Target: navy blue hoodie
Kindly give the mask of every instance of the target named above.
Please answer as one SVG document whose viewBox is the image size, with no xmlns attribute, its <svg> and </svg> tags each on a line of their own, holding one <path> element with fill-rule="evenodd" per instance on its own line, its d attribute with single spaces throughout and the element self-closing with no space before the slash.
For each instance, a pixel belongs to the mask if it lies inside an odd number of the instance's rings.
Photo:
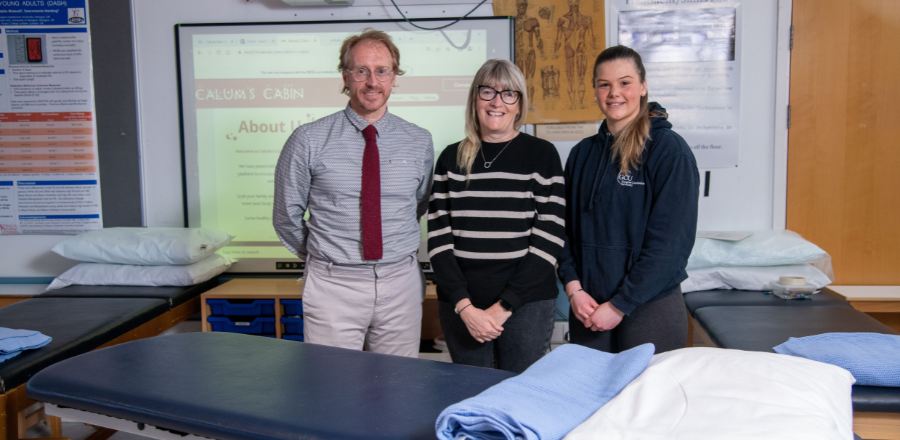
<svg viewBox="0 0 900 440">
<path fill-rule="evenodd" d="M 673 125 L 664 118 L 651 118 L 650 138 L 647 142 L 639 165 L 626 176 L 619 174 L 620 161 L 612 157 L 611 148 L 615 139 L 609 132 L 604 121 L 598 134 L 580 141 L 569 154 L 565 170 L 567 201 L 566 242 L 558 263 L 558 275 L 564 284 L 579 279 L 585 291 L 600 303 L 607 301 L 627 315 L 643 304 L 664 297 L 672 292 L 687 276 L 685 269 L 695 238 L 698 212 L 699 174 L 694 156 L 685 141 L 671 129 Z M 650 111 L 666 111 L 655 102 L 650 104 Z"/>
</svg>

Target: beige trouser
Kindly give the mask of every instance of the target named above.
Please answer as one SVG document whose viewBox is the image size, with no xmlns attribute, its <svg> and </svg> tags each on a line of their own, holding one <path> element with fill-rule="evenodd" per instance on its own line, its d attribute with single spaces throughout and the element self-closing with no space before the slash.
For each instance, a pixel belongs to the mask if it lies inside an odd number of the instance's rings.
<svg viewBox="0 0 900 440">
<path fill-rule="evenodd" d="M 425 280 L 414 254 L 396 263 L 369 265 L 339 265 L 311 258 L 307 260 L 303 292 L 304 338 L 305 342 L 359 350 L 365 347 L 372 352 L 413 357 L 418 357 L 421 328 L 422 310 L 425 288 Z"/>
</svg>

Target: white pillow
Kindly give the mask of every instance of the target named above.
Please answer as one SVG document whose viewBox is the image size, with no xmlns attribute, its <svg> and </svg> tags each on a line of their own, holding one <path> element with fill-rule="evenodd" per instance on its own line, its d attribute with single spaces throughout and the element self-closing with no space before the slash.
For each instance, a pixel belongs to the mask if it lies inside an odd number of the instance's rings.
<svg viewBox="0 0 900 440">
<path fill-rule="evenodd" d="M 199 262 L 188 265 L 170 266 L 145 266 L 95 263 L 80 263 L 59 276 L 48 286 L 46 290 L 58 289 L 72 284 L 87 285 L 159 286 L 185 286 L 197 284 L 206 281 L 228 269 L 235 260 L 223 255 L 215 254 Z"/>
<path fill-rule="evenodd" d="M 733 266 L 770 266 L 809 263 L 816 261 L 827 255 L 825 251 L 791 231 L 769 231 L 756 231 L 749 237 L 737 242 L 732 242 L 713 239 L 697 238 L 687 264 L 687 270 L 710 267 Z"/>
<path fill-rule="evenodd" d="M 808 264 L 792 265 L 752 267 L 717 267 L 692 270 L 688 270 L 688 279 L 681 283 L 682 293 L 705 290 L 720 289 L 759 290 L 764 291 L 771 290 L 771 283 L 778 281 L 780 276 L 792 276 L 805 277 L 808 283 L 820 288 L 828 285 L 832 282 L 822 271 Z"/>
<path fill-rule="evenodd" d="M 614 398 L 566 436 L 564 440 L 615 439 L 751 440 L 767 439 L 853 440 L 851 387 L 855 380 L 848 371 L 832 365 L 773 353 L 753 352 L 704 347 L 683 349 L 656 355 L 646 370 Z"/>
<path fill-rule="evenodd" d="M 192 264 L 206 258 L 231 241 L 235 237 L 221 231 L 198 228 L 105 228 L 81 234 L 61 242 L 54 246 L 52 251 L 66 258 L 85 262 L 155 266 Z"/>
</svg>

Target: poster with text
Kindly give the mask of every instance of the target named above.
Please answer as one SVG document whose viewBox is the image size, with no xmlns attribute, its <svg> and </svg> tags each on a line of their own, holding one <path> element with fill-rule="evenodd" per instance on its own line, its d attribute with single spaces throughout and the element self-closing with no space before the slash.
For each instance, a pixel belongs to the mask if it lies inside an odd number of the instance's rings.
<svg viewBox="0 0 900 440">
<path fill-rule="evenodd" d="M 0 4 L 0 235 L 31 234 L 74 234 L 102 228 L 90 43 L 86 0 L 2 0 Z"/>
<path fill-rule="evenodd" d="M 648 93 L 651 101 L 656 101 L 666 109 L 674 130 L 684 138 L 695 154 L 699 168 L 737 167 L 739 156 L 740 95 L 740 24 L 741 10 L 739 0 L 676 0 L 668 1 L 646 0 L 611 0 L 608 26 L 611 45 L 618 44 L 633 48 L 640 54 L 647 70 Z"/>
</svg>

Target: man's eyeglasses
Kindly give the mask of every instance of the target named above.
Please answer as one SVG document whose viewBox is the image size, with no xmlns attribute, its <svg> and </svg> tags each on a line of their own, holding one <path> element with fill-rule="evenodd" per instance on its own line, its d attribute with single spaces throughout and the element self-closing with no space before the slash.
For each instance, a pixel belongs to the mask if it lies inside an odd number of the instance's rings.
<svg viewBox="0 0 900 440">
<path fill-rule="evenodd" d="M 511 90 L 505 90 L 499 91 L 489 86 L 483 85 L 478 85 L 478 94 L 479 98 L 485 101 L 491 101 L 499 94 L 502 102 L 508 105 L 516 104 L 521 94 L 519 91 Z"/>
<path fill-rule="evenodd" d="M 371 72 L 366 67 L 361 67 L 353 70 L 349 69 L 344 69 L 349 72 L 351 77 L 357 82 L 366 81 L 369 77 Z M 384 82 L 389 80 L 394 72 L 386 67 L 376 68 L 374 72 L 375 77 L 379 82 Z"/>
</svg>

